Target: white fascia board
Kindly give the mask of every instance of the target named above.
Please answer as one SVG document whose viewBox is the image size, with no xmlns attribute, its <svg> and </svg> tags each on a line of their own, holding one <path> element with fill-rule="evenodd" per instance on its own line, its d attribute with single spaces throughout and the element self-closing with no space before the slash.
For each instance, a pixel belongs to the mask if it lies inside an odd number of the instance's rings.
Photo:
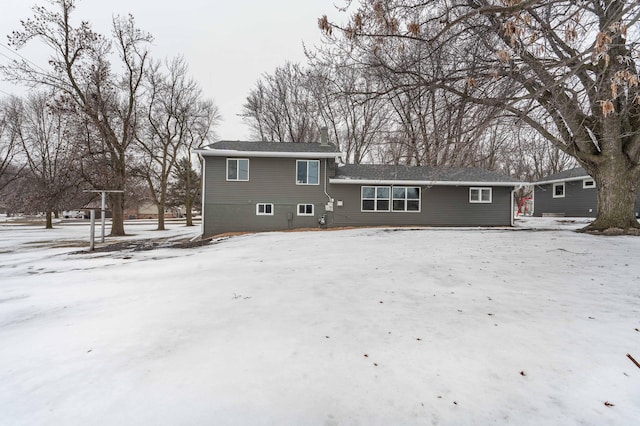
<svg viewBox="0 0 640 426">
<path fill-rule="evenodd" d="M 585 176 L 574 177 L 570 178 L 558 179 L 543 181 L 534 182 L 534 185 L 540 185 L 558 183 L 574 181 L 581 181 L 587 179 L 593 179 L 592 177 L 588 175 L 583 175 Z"/>
<path fill-rule="evenodd" d="M 279 152 L 257 151 L 224 150 L 216 149 L 217 150 L 204 149 L 194 150 L 194 152 L 203 156 L 226 157 L 250 157 L 293 158 L 340 158 L 342 154 L 340 153 L 299 152 Z"/>
<path fill-rule="evenodd" d="M 369 185 L 385 185 L 408 186 L 477 186 L 512 187 L 518 187 L 528 185 L 524 182 L 489 182 L 467 181 L 435 181 L 413 180 L 375 180 L 353 179 L 344 179 L 330 178 L 329 181 L 332 184 L 346 184 Z"/>
</svg>

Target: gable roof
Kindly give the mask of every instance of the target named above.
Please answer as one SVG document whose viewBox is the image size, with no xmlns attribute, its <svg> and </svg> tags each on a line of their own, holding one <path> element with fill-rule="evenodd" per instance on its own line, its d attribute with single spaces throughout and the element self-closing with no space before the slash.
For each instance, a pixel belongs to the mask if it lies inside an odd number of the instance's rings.
<svg viewBox="0 0 640 426">
<path fill-rule="evenodd" d="M 335 145 L 329 143 L 324 145 L 317 143 L 281 142 L 247 141 L 220 141 L 194 151 L 199 154 L 205 156 L 236 156 L 259 157 L 294 157 L 317 158 L 333 158 L 340 157 L 342 153 L 339 150 Z"/>
<path fill-rule="evenodd" d="M 591 176 L 587 173 L 585 169 L 581 167 L 577 167 L 572 169 L 567 170 L 557 173 L 546 176 L 537 181 L 533 183 L 537 185 L 555 183 L 569 181 L 573 181 L 587 179 L 591 179 Z"/>
<path fill-rule="evenodd" d="M 503 186 L 517 186 L 525 184 L 511 177 L 501 175 L 481 168 L 462 168 L 415 166 L 358 164 L 360 165 L 345 165 L 337 168 L 335 177 L 330 179 L 331 184 L 362 184 L 427 185 L 435 186 L 442 185 L 480 185 Z"/>
</svg>

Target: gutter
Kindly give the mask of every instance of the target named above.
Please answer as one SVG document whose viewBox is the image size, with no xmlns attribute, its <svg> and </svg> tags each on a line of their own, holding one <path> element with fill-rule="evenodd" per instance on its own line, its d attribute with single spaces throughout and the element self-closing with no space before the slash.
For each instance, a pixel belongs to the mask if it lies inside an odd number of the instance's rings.
<svg viewBox="0 0 640 426">
<path fill-rule="evenodd" d="M 331 184 L 344 184 L 367 185 L 392 185 L 415 186 L 478 186 L 517 187 L 527 185 L 527 182 L 493 182 L 471 181 L 436 181 L 414 180 L 394 180 L 372 179 L 346 179 L 334 178 L 329 180 Z"/>
<path fill-rule="evenodd" d="M 556 179 L 544 181 L 533 182 L 532 184 L 535 185 L 539 185 L 557 183 L 574 181 L 578 181 L 588 179 L 593 179 L 590 175 L 585 175 L 580 177 L 575 177 L 560 179 Z"/>
<path fill-rule="evenodd" d="M 284 152 L 262 151 L 248 151 L 224 149 L 200 149 L 192 151 L 202 156 L 227 157 L 258 157 L 281 158 L 314 158 L 318 159 L 331 158 L 341 158 L 341 152 Z"/>
</svg>

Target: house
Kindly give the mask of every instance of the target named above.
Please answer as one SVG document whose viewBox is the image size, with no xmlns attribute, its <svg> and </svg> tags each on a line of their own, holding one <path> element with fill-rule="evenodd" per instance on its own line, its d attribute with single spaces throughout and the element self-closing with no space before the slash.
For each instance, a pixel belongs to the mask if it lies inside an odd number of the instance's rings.
<svg viewBox="0 0 640 426">
<path fill-rule="evenodd" d="M 341 152 L 324 137 L 320 143 L 298 143 L 221 141 L 195 151 L 203 158 L 203 210 L 202 219 L 203 237 L 229 232 L 248 232 L 327 227 L 370 226 L 508 226 L 512 224 L 514 209 L 512 191 L 522 184 L 516 180 L 481 169 L 461 169 L 380 165 L 338 165 Z"/>
<path fill-rule="evenodd" d="M 575 217 L 595 217 L 597 213 L 597 191 L 594 179 L 582 167 L 578 167 L 547 176 L 534 183 L 534 216 L 545 216 L 549 215 Z M 640 192 L 636 204 L 636 217 L 640 217 Z"/>
</svg>

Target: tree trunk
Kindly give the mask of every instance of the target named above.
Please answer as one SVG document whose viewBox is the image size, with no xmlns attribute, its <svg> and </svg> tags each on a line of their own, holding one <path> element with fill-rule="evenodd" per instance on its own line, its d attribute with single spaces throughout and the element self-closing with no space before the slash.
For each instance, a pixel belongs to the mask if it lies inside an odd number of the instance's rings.
<svg viewBox="0 0 640 426">
<path fill-rule="evenodd" d="M 596 219 L 583 230 L 589 232 L 600 232 L 634 234 L 640 234 L 640 225 L 635 216 L 635 206 L 640 178 L 640 167 L 628 167 L 621 161 L 612 160 L 600 164 L 590 172 L 596 183 L 597 191 L 598 209 Z"/>
<path fill-rule="evenodd" d="M 111 220 L 112 224 L 110 236 L 125 236 L 124 225 L 124 193 L 111 193 L 109 197 L 111 206 L 112 216 Z"/>
<path fill-rule="evenodd" d="M 157 206 L 158 215 L 157 226 L 157 230 L 160 231 L 165 230 L 165 221 L 164 212 L 165 208 L 164 207 L 164 203 L 158 203 Z"/>
<path fill-rule="evenodd" d="M 51 211 L 47 211 L 46 214 L 46 220 L 45 229 L 53 229 L 52 222 L 52 213 Z"/>
<path fill-rule="evenodd" d="M 191 180 L 187 177 L 187 187 L 186 194 L 184 198 L 184 207 L 186 211 L 184 213 L 187 219 L 186 226 L 193 226 L 193 214 L 190 213 L 193 209 L 193 201 L 191 198 L 191 186 L 190 182 Z"/>
</svg>

